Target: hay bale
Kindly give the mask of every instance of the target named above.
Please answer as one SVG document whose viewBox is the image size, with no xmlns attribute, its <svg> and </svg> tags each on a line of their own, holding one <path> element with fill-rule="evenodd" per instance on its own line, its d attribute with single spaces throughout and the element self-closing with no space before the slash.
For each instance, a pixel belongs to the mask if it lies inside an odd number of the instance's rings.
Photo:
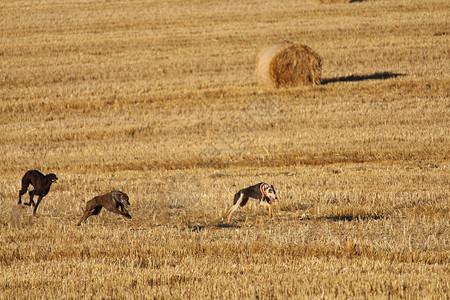
<svg viewBox="0 0 450 300">
<path fill-rule="evenodd" d="M 308 46 L 295 44 L 290 42 L 286 42 L 274 45 L 263 50 L 257 57 L 256 66 L 257 81 L 260 86 L 272 88 L 289 87 L 293 87 L 308 84 L 320 84 L 321 78 L 321 74 L 322 60 L 320 56 L 311 50 Z"/>
</svg>

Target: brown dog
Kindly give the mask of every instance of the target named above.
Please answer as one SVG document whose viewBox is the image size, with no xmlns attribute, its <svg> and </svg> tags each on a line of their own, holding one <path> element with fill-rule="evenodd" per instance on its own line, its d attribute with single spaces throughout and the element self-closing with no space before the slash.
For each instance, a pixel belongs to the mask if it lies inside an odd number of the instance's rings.
<svg viewBox="0 0 450 300">
<path fill-rule="evenodd" d="M 57 181 L 58 179 L 55 174 L 51 173 L 51 174 L 44 175 L 40 172 L 36 170 L 30 170 L 25 173 L 22 179 L 22 187 L 19 193 L 19 199 L 18 204 L 22 203 L 21 197 L 26 193 L 30 184 L 35 188 L 29 192 L 30 200 L 28 203 L 23 204 L 34 207 L 33 212 L 34 216 L 38 207 L 43 197 L 47 195 L 50 189 L 51 184 Z M 38 195 L 38 199 L 36 203 L 33 200 L 34 195 Z"/>
<path fill-rule="evenodd" d="M 101 196 L 97 196 L 87 202 L 85 211 L 83 215 L 77 225 L 79 226 L 84 221 L 92 215 L 98 215 L 103 207 L 110 211 L 121 215 L 127 218 L 131 219 L 132 217 L 124 207 L 130 205 L 128 195 L 120 191 L 116 190 Z"/>
</svg>

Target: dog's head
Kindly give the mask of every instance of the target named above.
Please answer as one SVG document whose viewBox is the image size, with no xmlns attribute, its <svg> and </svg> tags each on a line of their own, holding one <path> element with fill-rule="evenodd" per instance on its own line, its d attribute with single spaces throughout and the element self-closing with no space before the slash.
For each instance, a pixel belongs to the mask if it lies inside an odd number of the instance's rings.
<svg viewBox="0 0 450 300">
<path fill-rule="evenodd" d="M 114 197 L 118 198 L 115 200 L 117 200 L 126 206 L 128 206 L 130 205 L 129 200 L 129 198 L 127 194 L 121 191 L 117 191 L 114 193 Z"/>
<path fill-rule="evenodd" d="M 278 198 L 275 190 L 273 186 L 273 185 L 264 184 L 263 187 L 265 195 L 269 198 L 271 202 L 274 202 L 279 199 Z"/>
<path fill-rule="evenodd" d="M 46 178 L 49 179 L 52 183 L 57 182 L 58 179 L 56 175 L 52 173 L 48 174 L 47 173 Z"/>
</svg>

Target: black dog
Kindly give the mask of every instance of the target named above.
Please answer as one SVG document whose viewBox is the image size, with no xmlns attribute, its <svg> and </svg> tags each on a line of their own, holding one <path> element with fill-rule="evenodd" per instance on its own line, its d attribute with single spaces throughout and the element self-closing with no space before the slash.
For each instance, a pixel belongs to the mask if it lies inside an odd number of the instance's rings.
<svg viewBox="0 0 450 300">
<path fill-rule="evenodd" d="M 34 207 L 33 212 L 34 216 L 38 207 L 43 197 L 47 195 L 50 189 L 51 184 L 57 181 L 58 179 L 56 175 L 52 173 L 50 174 L 44 175 L 40 172 L 36 170 L 31 170 L 26 172 L 22 179 L 22 188 L 19 192 L 19 199 L 18 204 L 22 203 L 21 197 L 26 193 L 29 185 L 31 184 L 35 189 L 29 192 L 30 200 L 28 203 L 23 204 Z M 33 197 L 36 195 L 39 197 L 36 203 L 33 201 Z"/>
<path fill-rule="evenodd" d="M 232 214 L 237 210 L 239 206 L 245 206 L 249 198 L 256 199 L 262 205 L 268 207 L 269 211 L 269 218 L 273 217 L 272 216 L 272 211 L 274 208 L 273 204 L 278 198 L 275 189 L 267 183 L 262 182 L 255 185 L 248 187 L 237 192 L 234 197 L 234 203 L 232 207 L 227 211 L 228 221 L 230 221 Z"/>
</svg>

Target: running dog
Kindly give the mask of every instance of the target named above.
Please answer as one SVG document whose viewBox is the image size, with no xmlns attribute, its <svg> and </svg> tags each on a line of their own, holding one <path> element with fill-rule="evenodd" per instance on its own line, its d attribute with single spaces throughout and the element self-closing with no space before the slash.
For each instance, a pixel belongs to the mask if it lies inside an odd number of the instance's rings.
<svg viewBox="0 0 450 300">
<path fill-rule="evenodd" d="M 44 175 L 40 172 L 36 170 L 30 170 L 25 173 L 22 179 L 22 187 L 19 193 L 19 199 L 18 204 L 21 205 L 22 201 L 21 197 L 26 193 L 30 184 L 35 188 L 29 192 L 30 200 L 28 203 L 24 203 L 24 205 L 33 206 L 33 215 L 35 215 L 38 207 L 43 197 L 47 195 L 50 189 L 52 183 L 56 182 L 58 179 L 56 175 L 52 173 L 50 174 Z M 37 194 L 38 198 L 35 204 L 33 198 Z"/>
<path fill-rule="evenodd" d="M 272 219 L 272 210 L 275 208 L 273 204 L 278 198 L 275 191 L 274 187 L 266 183 L 262 182 L 255 185 L 248 187 L 237 192 L 234 196 L 234 203 L 232 207 L 227 211 L 228 221 L 230 221 L 233 213 L 237 210 L 239 206 L 244 207 L 247 203 L 249 198 L 252 198 L 258 201 L 262 206 L 268 207 L 269 211 L 268 216 Z"/>
<path fill-rule="evenodd" d="M 130 205 L 128 195 L 120 191 L 116 190 L 101 196 L 97 196 L 87 202 L 86 207 L 83 215 L 77 225 L 79 226 L 84 221 L 92 215 L 98 215 L 103 207 L 111 212 L 119 214 L 127 218 L 131 219 L 132 217 L 124 207 Z"/>
</svg>

